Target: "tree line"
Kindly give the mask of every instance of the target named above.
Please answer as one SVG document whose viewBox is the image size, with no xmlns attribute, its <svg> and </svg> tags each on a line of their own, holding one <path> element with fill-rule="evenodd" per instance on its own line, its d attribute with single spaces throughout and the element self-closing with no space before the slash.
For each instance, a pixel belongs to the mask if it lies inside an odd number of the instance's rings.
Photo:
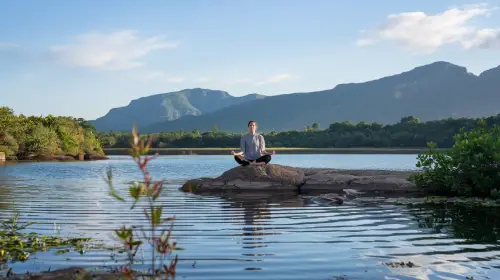
<svg viewBox="0 0 500 280">
<path fill-rule="evenodd" d="M 0 152 L 4 152 L 8 158 L 15 159 L 30 159 L 42 156 L 57 155 L 67 155 L 76 156 L 81 153 L 92 155 L 104 155 L 100 142 L 96 136 L 95 128 L 86 120 L 69 117 L 55 117 L 51 115 L 44 117 L 15 115 L 13 109 L 6 107 L 0 107 Z"/>
<path fill-rule="evenodd" d="M 478 119 L 470 118 L 446 119 L 424 122 L 420 122 L 418 118 L 411 116 L 404 117 L 396 124 L 385 125 L 378 123 L 371 123 L 365 122 L 353 123 L 348 121 L 331 123 L 327 129 L 320 129 L 317 122 L 305 127 L 302 131 L 294 130 L 264 133 L 267 147 L 318 148 L 426 148 L 428 142 L 434 142 L 439 148 L 448 148 L 453 146 L 455 136 L 463 128 L 467 131 L 473 129 L 481 119 L 489 126 L 500 123 L 500 113 L 499 115 Z M 243 133 L 232 133 L 218 130 L 214 124 L 211 131 L 201 133 L 198 129 L 191 131 L 180 131 L 156 133 L 152 145 L 155 148 L 223 148 L 238 147 L 240 138 Z M 128 148 L 132 140 L 132 134 L 124 132 L 101 132 L 96 134 L 104 148 Z"/>
</svg>

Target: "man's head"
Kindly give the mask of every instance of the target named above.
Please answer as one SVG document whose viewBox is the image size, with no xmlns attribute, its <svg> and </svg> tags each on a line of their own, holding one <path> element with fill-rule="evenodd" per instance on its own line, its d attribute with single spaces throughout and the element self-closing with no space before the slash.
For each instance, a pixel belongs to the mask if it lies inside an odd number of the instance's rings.
<svg viewBox="0 0 500 280">
<path fill-rule="evenodd" d="M 257 124 L 256 121 L 252 120 L 248 122 L 248 129 L 249 133 L 253 134 L 255 133 L 257 128 Z"/>
</svg>

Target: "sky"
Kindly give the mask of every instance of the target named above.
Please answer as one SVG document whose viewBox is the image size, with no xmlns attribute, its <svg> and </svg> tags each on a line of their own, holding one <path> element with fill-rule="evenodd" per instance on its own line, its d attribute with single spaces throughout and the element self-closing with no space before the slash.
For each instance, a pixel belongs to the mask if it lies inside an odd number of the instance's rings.
<svg viewBox="0 0 500 280">
<path fill-rule="evenodd" d="M 90 120 L 103 116 L 112 108 L 126 106 L 131 100 L 154 94 L 198 87 L 228 91 L 234 97 L 254 93 L 274 95 L 330 89 L 341 83 L 362 82 L 410 70 L 415 67 L 438 61 L 446 61 L 465 67 L 475 75 L 500 64 L 500 0 L 486 2 L 435 0 L 406 1 L 396 0 L 313 0 L 257 0 L 251 1 L 207 0 L 151 0 L 145 1 L 119 0 L 74 0 L 70 1 L 50 0 L 1 0 L 0 5 L 0 106 L 8 106 L 18 114 L 44 116 L 48 115 L 81 117 Z"/>
</svg>

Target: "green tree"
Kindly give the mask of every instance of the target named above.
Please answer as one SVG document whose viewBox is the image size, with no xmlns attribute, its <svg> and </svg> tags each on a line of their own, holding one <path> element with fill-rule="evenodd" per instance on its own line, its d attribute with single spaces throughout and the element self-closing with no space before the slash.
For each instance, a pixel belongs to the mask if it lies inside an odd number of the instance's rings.
<svg viewBox="0 0 500 280">
<path fill-rule="evenodd" d="M 413 116 L 407 116 L 402 118 L 401 117 L 400 123 L 405 124 L 416 124 L 420 123 L 420 120 L 417 118 Z"/>
<path fill-rule="evenodd" d="M 27 139 L 25 144 L 26 148 L 24 152 L 28 155 L 32 156 L 49 155 L 57 153 L 58 145 L 58 139 L 57 135 L 55 131 L 42 125 L 43 124 L 38 124 L 33 130 Z"/>
<path fill-rule="evenodd" d="M 317 122 L 313 122 L 312 126 L 311 127 L 313 131 L 318 131 L 319 129 L 319 123 Z"/>
</svg>

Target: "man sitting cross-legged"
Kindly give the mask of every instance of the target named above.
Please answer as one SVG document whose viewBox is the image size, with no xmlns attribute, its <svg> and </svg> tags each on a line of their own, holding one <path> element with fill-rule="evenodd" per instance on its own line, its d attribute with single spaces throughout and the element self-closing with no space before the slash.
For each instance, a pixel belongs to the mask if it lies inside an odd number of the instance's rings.
<svg viewBox="0 0 500 280">
<path fill-rule="evenodd" d="M 265 165 L 271 161 L 271 155 L 275 155 L 275 152 L 267 152 L 265 149 L 265 142 L 264 137 L 256 132 L 257 127 L 257 123 L 253 120 L 248 122 L 248 133 L 242 136 L 240 142 L 240 149 L 241 151 L 237 153 L 233 151 L 231 151 L 235 159 L 239 164 L 244 166 L 249 165 Z"/>
</svg>

